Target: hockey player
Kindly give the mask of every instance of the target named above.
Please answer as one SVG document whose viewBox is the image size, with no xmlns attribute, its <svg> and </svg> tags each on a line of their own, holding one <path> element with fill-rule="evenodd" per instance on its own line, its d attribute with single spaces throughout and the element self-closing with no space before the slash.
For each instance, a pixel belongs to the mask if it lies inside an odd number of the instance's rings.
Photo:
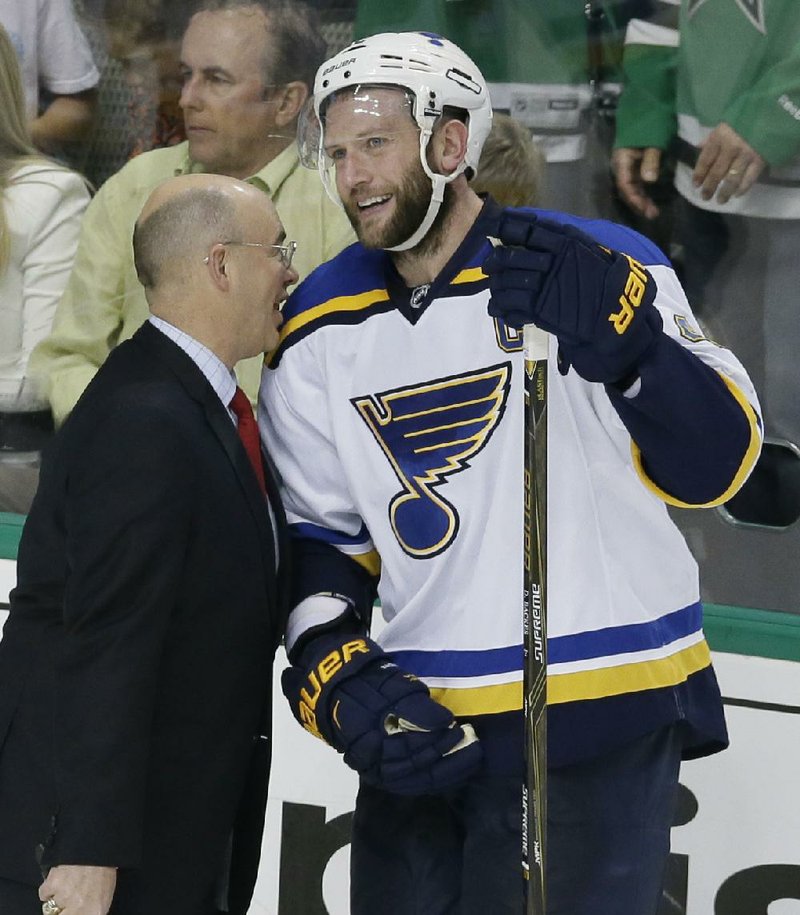
<svg viewBox="0 0 800 915">
<path fill-rule="evenodd" d="M 657 909 L 681 759 L 721 750 L 727 741 L 721 701 L 702 630 L 696 565 L 663 504 L 712 505 L 729 497 L 748 473 L 760 449 L 759 407 L 749 379 L 734 355 L 702 338 L 668 261 L 648 241 L 620 226 L 534 210 L 504 210 L 469 187 L 492 116 L 485 83 L 474 63 L 448 40 L 426 33 L 379 34 L 351 45 L 319 68 L 310 115 L 301 130 L 301 148 L 350 217 L 360 241 L 314 272 L 288 300 L 282 339 L 262 380 L 260 421 L 264 440 L 278 466 L 297 546 L 294 604 L 285 635 L 290 662 L 282 686 L 300 723 L 336 748 L 360 775 L 351 849 L 352 915 L 518 914 L 521 909 L 522 655 L 522 357 L 518 325 L 534 321 L 552 333 L 550 414 L 549 531 L 549 912 L 561 915 L 648 915 Z M 376 583 L 386 625 L 374 641 L 367 636 Z"/>
</svg>

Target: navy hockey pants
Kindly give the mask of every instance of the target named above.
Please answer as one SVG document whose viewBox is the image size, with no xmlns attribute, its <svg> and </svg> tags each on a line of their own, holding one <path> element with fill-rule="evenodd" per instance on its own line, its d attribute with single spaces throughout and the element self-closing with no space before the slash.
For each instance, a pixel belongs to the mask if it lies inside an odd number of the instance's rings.
<svg viewBox="0 0 800 915">
<path fill-rule="evenodd" d="M 486 776 L 444 795 L 410 798 L 393 795 L 362 784 L 356 805 L 351 851 L 351 915 L 521 915 L 523 894 L 520 860 L 521 836 L 521 785 L 518 778 Z M 606 756 L 576 765 L 550 770 L 548 797 L 548 915 L 654 915 L 660 898 L 677 790 L 682 740 L 679 726 L 671 726 L 648 735 Z"/>
</svg>

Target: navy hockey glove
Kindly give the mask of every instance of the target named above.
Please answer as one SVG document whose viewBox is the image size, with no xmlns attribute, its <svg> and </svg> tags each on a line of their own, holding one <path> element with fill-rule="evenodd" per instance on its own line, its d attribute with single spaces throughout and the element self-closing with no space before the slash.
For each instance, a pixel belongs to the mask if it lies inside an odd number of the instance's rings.
<svg viewBox="0 0 800 915">
<path fill-rule="evenodd" d="M 577 228 L 538 218 L 532 214 L 505 212 L 501 218 L 497 236 L 504 246 L 493 248 L 484 265 L 491 293 L 489 314 L 516 328 L 532 323 L 556 336 L 559 343 L 559 369 L 565 375 L 571 363 L 580 376 L 591 382 L 614 383 L 630 377 L 662 332 L 662 320 L 653 303 L 656 293 L 656 283 L 644 266 L 629 256 L 603 247 Z"/>
<path fill-rule="evenodd" d="M 435 793 L 459 784 L 478 770 L 483 752 L 471 726 L 457 724 L 449 710 L 431 698 L 428 689 L 419 679 L 397 667 L 375 642 L 362 636 L 321 636 L 306 647 L 301 658 L 302 666 L 289 667 L 282 675 L 282 688 L 298 721 L 310 732 L 343 753 L 345 762 L 370 784 L 398 794 L 418 794 Z"/>
</svg>

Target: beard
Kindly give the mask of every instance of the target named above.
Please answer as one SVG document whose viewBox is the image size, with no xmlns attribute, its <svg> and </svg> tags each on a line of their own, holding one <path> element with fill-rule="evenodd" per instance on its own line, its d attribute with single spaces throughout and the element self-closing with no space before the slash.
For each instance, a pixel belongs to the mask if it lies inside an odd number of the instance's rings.
<svg viewBox="0 0 800 915">
<path fill-rule="evenodd" d="M 419 228 L 427 212 L 432 192 L 432 183 L 417 159 L 412 169 L 399 185 L 386 191 L 392 193 L 395 205 L 393 214 L 388 222 L 376 227 L 364 226 L 360 219 L 361 214 L 356 203 L 350 200 L 344 203 L 346 214 L 362 245 L 372 249 L 388 249 L 403 243 Z M 452 205 L 453 195 L 451 185 L 446 184 L 443 201 L 431 227 L 419 243 L 411 250 L 418 254 L 434 252 L 441 244 L 442 228 Z"/>
</svg>

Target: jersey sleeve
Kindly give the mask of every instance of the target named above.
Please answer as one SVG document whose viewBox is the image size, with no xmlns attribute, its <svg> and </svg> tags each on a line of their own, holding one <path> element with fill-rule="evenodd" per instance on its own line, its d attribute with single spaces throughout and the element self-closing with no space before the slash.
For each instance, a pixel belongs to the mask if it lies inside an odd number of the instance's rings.
<svg viewBox="0 0 800 915">
<path fill-rule="evenodd" d="M 639 381 L 625 393 L 607 387 L 612 404 L 631 435 L 634 466 L 645 486 L 669 504 L 684 507 L 710 507 L 729 500 L 747 479 L 760 453 L 763 437 L 763 425 L 758 398 L 747 372 L 732 352 L 705 337 L 695 320 L 672 268 L 663 264 L 649 267 L 658 285 L 657 303 L 665 328 L 659 343 L 639 367 Z"/>
<path fill-rule="evenodd" d="M 679 40 L 677 21 L 678 8 L 673 3 L 655 3 L 656 9 L 651 19 L 632 19 L 627 26 L 623 59 L 623 89 L 617 103 L 615 147 L 645 148 L 650 147 L 666 149 L 675 133 L 677 124 L 675 105 L 677 55 Z"/>
<path fill-rule="evenodd" d="M 793 52 L 767 69 L 744 91 L 731 99 L 722 118 L 773 166 L 780 166 L 795 157 L 800 149 L 800 48 L 795 46 Z"/>
<path fill-rule="evenodd" d="M 654 302 L 663 322 L 663 335 L 637 368 L 639 377 L 625 392 L 606 384 L 604 392 L 629 435 L 634 467 L 644 485 L 663 501 L 680 507 L 709 507 L 728 501 L 743 484 L 755 465 L 763 440 L 763 423 L 758 397 L 747 371 L 732 352 L 706 337 L 697 323 L 674 269 L 662 251 L 651 241 L 627 226 L 547 211 L 537 211 L 545 217 L 576 225 L 610 248 L 628 254 L 645 266 L 654 278 L 657 290 Z"/>
</svg>

